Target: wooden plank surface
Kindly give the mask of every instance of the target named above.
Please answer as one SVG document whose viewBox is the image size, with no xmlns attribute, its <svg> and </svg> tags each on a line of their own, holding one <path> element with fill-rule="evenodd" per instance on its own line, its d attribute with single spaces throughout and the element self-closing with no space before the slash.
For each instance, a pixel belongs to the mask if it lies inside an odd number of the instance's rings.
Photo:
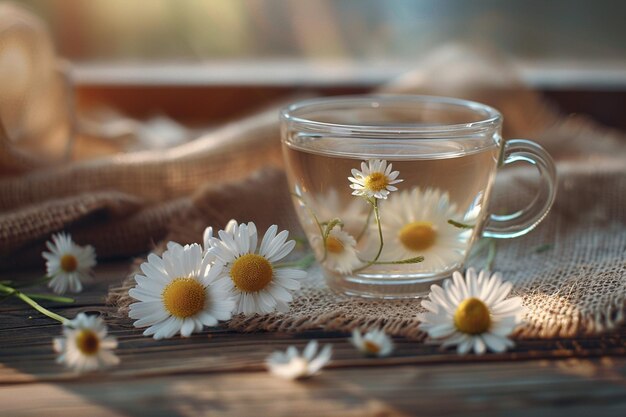
<svg viewBox="0 0 626 417">
<path fill-rule="evenodd" d="M 51 340 L 60 333 L 60 326 L 14 300 L 5 300 L 0 306 L 0 416 L 117 416 L 170 415 L 281 416 L 297 415 L 376 416 L 432 415 L 521 415 L 616 416 L 626 416 L 626 330 L 602 337 L 552 341 L 532 340 L 522 342 L 512 354 L 461 357 L 421 343 L 400 339 L 395 340 L 397 350 L 391 359 L 361 358 L 346 340 L 347 334 L 310 332 L 302 334 L 262 333 L 241 334 L 223 329 L 215 329 L 186 339 L 176 338 L 158 342 L 144 336 L 126 319 L 108 320 L 109 327 L 120 343 L 117 353 L 122 359 L 121 366 L 105 374 L 79 376 L 54 363 Z M 267 374 L 262 363 L 269 353 L 292 344 L 302 348 L 312 338 L 334 345 L 334 358 L 329 368 L 316 378 L 303 382 L 282 381 Z M 128 271 L 129 262 L 99 266 L 94 283 L 69 306 L 49 304 L 55 311 L 70 317 L 81 311 L 107 314 L 113 310 L 103 303 L 107 288 L 122 279 Z M 6 273 L 0 279 L 12 279 Z"/>
</svg>

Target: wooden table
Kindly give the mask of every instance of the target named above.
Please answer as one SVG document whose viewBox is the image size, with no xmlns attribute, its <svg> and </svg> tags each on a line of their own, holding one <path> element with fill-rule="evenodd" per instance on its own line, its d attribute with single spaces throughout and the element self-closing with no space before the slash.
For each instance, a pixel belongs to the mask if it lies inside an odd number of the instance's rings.
<svg viewBox="0 0 626 417">
<path fill-rule="evenodd" d="M 158 342 L 142 336 L 140 330 L 134 329 L 128 319 L 107 319 L 111 331 L 119 340 L 118 354 L 122 361 L 120 366 L 106 373 L 78 376 L 55 364 L 51 339 L 61 333 L 60 325 L 11 298 L 0 305 L 0 416 L 84 417 L 113 416 L 322 416 L 404 416 L 408 415 L 511 416 L 626 416 L 626 328 L 606 337 L 550 341 L 525 341 L 511 354 L 461 357 L 423 344 L 401 339 L 396 340 L 396 353 L 389 359 L 369 359 L 360 357 L 347 341 L 345 334 L 314 332 L 299 334 L 263 333 L 241 334 L 218 328 L 186 339 L 176 338 Z M 266 372 L 263 363 L 268 354 L 292 344 L 301 348 L 312 338 L 334 345 L 333 363 L 312 380 L 297 382 L 279 380 Z M 78 296 L 75 304 L 68 306 L 48 304 L 53 310 L 71 318 L 80 311 L 106 313 L 114 310 L 103 303 L 108 287 L 124 278 L 130 267 L 129 263 L 100 265 L 97 270 L 97 280 Z M 6 273 L 0 279 L 11 279 Z"/>
</svg>

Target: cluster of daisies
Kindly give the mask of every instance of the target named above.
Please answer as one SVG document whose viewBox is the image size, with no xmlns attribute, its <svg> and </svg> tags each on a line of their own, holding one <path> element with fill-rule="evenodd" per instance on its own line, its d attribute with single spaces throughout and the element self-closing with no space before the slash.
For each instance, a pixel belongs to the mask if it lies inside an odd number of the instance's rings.
<svg viewBox="0 0 626 417">
<path fill-rule="evenodd" d="M 130 305 L 129 315 L 137 328 L 145 328 L 143 334 L 158 339 L 170 338 L 178 334 L 185 337 L 229 319 L 235 314 L 249 315 L 286 311 L 307 272 L 295 267 L 298 263 L 282 261 L 293 251 L 296 242 L 288 239 L 289 231 L 279 231 L 274 224 L 261 236 L 253 222 L 239 224 L 233 220 L 215 235 L 211 226 L 205 230 L 203 243 L 186 245 L 170 242 L 161 256 L 151 253 L 140 267 L 142 273 L 135 276 L 136 285 L 128 294 L 137 301 Z M 354 195 L 362 197 L 342 209 L 338 195 L 332 190 L 321 205 L 298 196 L 306 208 L 316 207 L 317 213 L 311 212 L 321 235 L 312 241 L 321 263 L 328 268 L 346 275 L 377 263 L 419 263 L 421 270 L 437 270 L 456 263 L 463 258 L 471 231 L 450 228 L 449 220 L 458 216 L 456 206 L 450 203 L 448 195 L 432 189 L 400 191 L 395 199 L 386 200 L 390 193 L 397 190 L 399 172 L 384 160 L 374 160 L 361 164 L 361 171 L 354 169 L 350 180 Z M 502 352 L 514 345 L 508 337 L 521 322 L 524 313 L 520 297 L 509 298 L 512 284 L 504 282 L 500 274 L 478 273 L 470 268 L 464 276 L 457 272 L 441 286 L 433 285 L 429 297 L 421 302 L 426 312 L 418 316 L 420 329 L 427 333 L 430 341 L 446 347 L 456 346 L 458 353 Z M 41 312 L 64 324 L 63 336 L 54 340 L 54 348 L 59 353 L 58 361 L 79 371 L 92 371 L 120 363 L 114 352 L 118 341 L 107 333 L 107 327 L 100 317 L 78 314 L 72 321 L 42 307 L 24 293 L 0 283 L 0 292 L 18 296 Z M 84 283 L 90 280 L 96 261 L 95 250 L 90 246 L 78 246 L 67 234 L 54 235 L 47 245 L 50 252 L 44 252 L 49 285 L 55 293 L 80 292 Z M 318 343 L 312 340 L 300 354 L 294 346 L 267 358 L 267 368 L 278 376 L 291 379 L 304 378 L 315 374 L 330 361 L 332 353 L 330 345 L 318 350 Z M 387 356 L 393 352 L 393 342 L 381 329 L 362 333 L 355 329 L 350 340 L 355 347 L 368 356 Z M 368 222 L 373 215 L 380 240 L 375 254 L 366 262 L 359 257 L 369 252 L 357 250 L 358 241 L 368 230 Z"/>
<path fill-rule="evenodd" d="M 358 197 L 348 204 L 342 204 L 336 190 L 332 189 L 325 194 L 313 196 L 296 192 L 299 203 L 311 216 L 305 216 L 310 223 L 310 230 L 317 229 L 319 233 L 310 241 L 320 262 L 326 269 L 339 274 L 348 274 L 361 271 L 375 264 L 411 264 L 412 272 L 428 272 L 437 273 L 460 266 L 465 256 L 472 234 L 471 227 L 464 228 L 453 225 L 475 221 L 481 207 L 481 201 L 476 201 L 472 208 L 464 216 L 451 201 L 447 192 L 432 188 L 422 189 L 416 186 L 408 190 L 398 191 L 398 184 L 403 181 L 388 161 L 376 159 L 361 163 L 361 170 L 353 169 L 349 178 L 352 194 Z M 392 192 L 397 193 L 390 198 Z"/>
</svg>

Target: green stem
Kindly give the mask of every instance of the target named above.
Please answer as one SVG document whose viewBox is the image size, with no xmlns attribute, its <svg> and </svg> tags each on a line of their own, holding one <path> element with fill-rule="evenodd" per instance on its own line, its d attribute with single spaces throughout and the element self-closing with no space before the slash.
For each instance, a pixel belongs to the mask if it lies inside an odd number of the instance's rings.
<svg viewBox="0 0 626 417">
<path fill-rule="evenodd" d="M 452 219 L 449 219 L 447 223 L 458 228 L 467 229 L 471 229 L 475 227 L 474 225 L 465 224 L 465 223 L 458 222 Z"/>
<path fill-rule="evenodd" d="M 57 296 L 45 294 L 28 293 L 24 294 L 31 298 L 36 300 L 36 299 L 49 301 L 63 303 L 74 303 L 75 299 L 67 297 Z"/>
<path fill-rule="evenodd" d="M 36 310 L 52 319 L 58 321 L 62 324 L 68 324 L 69 320 L 43 307 L 27 295 L 23 293 L 16 289 L 0 284 L 0 291 L 7 293 L 5 294 L 13 295 L 17 297 L 32 307 Z"/>
<path fill-rule="evenodd" d="M 369 261 L 366 265 L 355 270 L 352 272 L 358 272 L 363 270 L 376 263 L 378 260 L 382 252 L 384 244 L 383 236 L 378 205 L 378 199 L 374 199 L 373 201 L 369 200 L 373 207 L 374 214 L 377 227 L 378 231 L 379 239 L 380 244 L 376 255 L 373 260 Z"/>
<path fill-rule="evenodd" d="M 416 256 L 418 257 L 409 258 L 397 261 L 378 261 L 374 262 L 374 264 L 379 265 L 387 265 L 406 264 L 420 263 L 424 260 L 424 256 Z"/>
</svg>

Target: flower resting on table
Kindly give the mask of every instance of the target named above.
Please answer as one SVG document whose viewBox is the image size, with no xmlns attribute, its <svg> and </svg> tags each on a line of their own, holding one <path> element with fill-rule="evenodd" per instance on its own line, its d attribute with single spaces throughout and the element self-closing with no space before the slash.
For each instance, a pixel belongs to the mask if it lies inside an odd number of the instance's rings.
<svg viewBox="0 0 626 417">
<path fill-rule="evenodd" d="M 54 349 L 59 355 L 56 361 L 80 372 L 86 372 L 99 370 L 115 365 L 119 364 L 119 358 L 111 351 L 117 347 L 117 340 L 111 336 L 107 336 L 107 328 L 102 319 L 97 316 L 89 316 L 83 313 L 79 313 L 76 318 L 66 323 L 63 327 L 63 337 L 54 339 Z"/>
<path fill-rule="evenodd" d="M 371 160 L 367 163 L 361 162 L 361 171 L 354 169 L 351 170 L 353 176 L 348 178 L 351 183 L 349 187 L 355 190 L 351 194 L 368 198 L 383 199 L 387 199 L 389 193 L 398 190 L 394 185 L 404 180 L 398 179 L 399 171 L 392 171 L 392 164 L 388 164 L 386 160 Z"/>
<path fill-rule="evenodd" d="M 176 243 L 170 242 L 167 249 L 161 257 L 151 253 L 140 267 L 144 275 L 137 274 L 135 278 L 137 285 L 129 291 L 129 295 L 140 302 L 130 304 L 129 318 L 136 319 L 134 327 L 148 327 L 143 334 L 147 336 L 153 335 L 155 339 L 169 338 L 180 332 L 181 336 L 186 337 L 202 330 L 204 326 L 216 326 L 219 320 L 229 320 L 234 304 L 225 285 L 211 281 L 210 272 L 212 268 L 210 264 L 211 257 L 203 254 L 202 246 L 195 244 L 183 246 Z"/>
<path fill-rule="evenodd" d="M 83 290 L 82 281 L 88 280 L 92 274 L 92 269 L 96 264 L 96 256 L 93 246 L 87 246 L 83 247 L 74 243 L 69 234 L 61 233 L 52 236 L 52 240 L 45 243 L 50 252 L 43 252 L 42 255 L 46 260 L 47 276 L 51 278 L 48 286 L 52 288 L 55 293 L 62 294 L 68 290 L 77 293 Z"/>
<path fill-rule="evenodd" d="M 248 315 L 256 313 L 263 314 L 272 312 L 276 310 L 284 312 L 289 309 L 288 303 L 292 301 L 292 292 L 300 288 L 300 280 L 306 277 L 306 272 L 301 270 L 281 267 L 276 262 L 281 260 L 291 252 L 295 245 L 295 241 L 287 241 L 288 231 L 283 231 L 277 234 L 277 226 L 273 225 L 266 232 L 257 250 L 257 230 L 254 222 L 248 224 L 234 225 L 228 230 L 223 230 L 218 233 L 219 239 L 211 237 L 209 253 L 215 257 L 215 262 L 209 274 L 214 283 L 234 297 L 236 303 L 234 313 L 242 313 Z"/>
<path fill-rule="evenodd" d="M 355 329 L 352 334 L 350 341 L 359 351 L 367 356 L 384 357 L 389 355 L 393 350 L 393 343 L 389 336 L 387 336 L 383 330 L 373 330 L 368 332 L 363 335 L 361 333 L 358 329 Z"/>
<path fill-rule="evenodd" d="M 310 377 L 317 373 L 330 361 L 332 354 L 332 349 L 331 345 L 325 345 L 317 355 L 318 347 L 318 342 L 314 340 L 309 342 L 301 354 L 298 351 L 294 346 L 290 346 L 285 352 L 277 351 L 271 354 L 266 360 L 266 365 L 268 369 L 272 374 L 284 379 L 302 379 Z"/>
<path fill-rule="evenodd" d="M 454 272 L 453 278 L 445 281 L 443 288 L 433 284 L 428 299 L 422 300 L 422 306 L 429 311 L 418 316 L 421 323 L 419 328 L 427 332 L 431 340 L 445 346 L 457 346 L 458 354 L 465 354 L 473 350 L 476 354 L 482 354 L 487 350 L 502 352 L 515 345 L 507 336 L 522 322 L 523 310 L 521 297 L 507 298 L 512 288 L 511 282 L 502 282 L 501 274 L 497 273 L 489 276 L 488 272 L 483 270 L 477 275 L 475 269 L 469 268 L 464 278 L 458 271 Z"/>
</svg>

